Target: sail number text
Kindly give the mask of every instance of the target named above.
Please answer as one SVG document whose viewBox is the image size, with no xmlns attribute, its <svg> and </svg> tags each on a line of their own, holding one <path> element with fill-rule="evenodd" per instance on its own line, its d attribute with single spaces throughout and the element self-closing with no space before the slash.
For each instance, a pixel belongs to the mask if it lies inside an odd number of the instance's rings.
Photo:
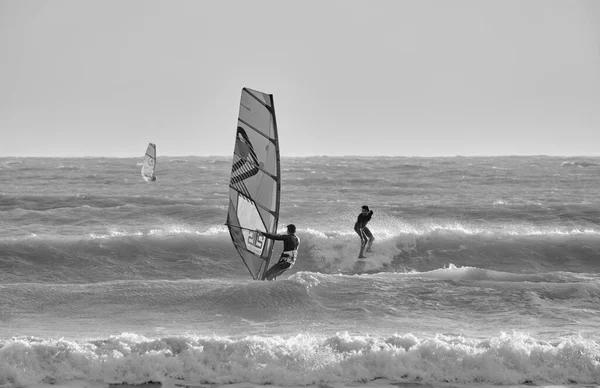
<svg viewBox="0 0 600 388">
<path fill-rule="evenodd" d="M 257 248 L 262 249 L 264 244 L 265 238 L 264 236 L 260 234 L 255 231 L 253 231 L 248 234 L 247 243 Z"/>
</svg>

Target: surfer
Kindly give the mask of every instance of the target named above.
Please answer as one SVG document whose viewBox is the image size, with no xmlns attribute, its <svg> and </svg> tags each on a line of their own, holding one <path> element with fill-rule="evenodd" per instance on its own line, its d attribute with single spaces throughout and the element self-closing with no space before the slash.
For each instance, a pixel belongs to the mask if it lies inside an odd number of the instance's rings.
<svg viewBox="0 0 600 388">
<path fill-rule="evenodd" d="M 354 226 L 354 229 L 361 239 L 361 245 L 360 252 L 358 258 L 366 258 L 364 252 L 366 246 L 366 252 L 371 252 L 371 246 L 375 238 L 374 237 L 371 232 L 366 226 L 370 220 L 373 214 L 373 211 L 369 209 L 368 205 L 363 205 L 361 213 L 359 214 L 356 222 Z"/>
<path fill-rule="evenodd" d="M 257 233 L 259 233 L 265 237 L 274 240 L 279 240 L 283 241 L 283 251 L 278 262 L 269 269 L 265 275 L 265 280 L 274 280 L 284 272 L 293 266 L 297 257 L 300 240 L 295 234 L 296 229 L 295 225 L 291 224 L 287 226 L 287 234 L 273 234 L 267 233 L 257 230 Z"/>
<path fill-rule="evenodd" d="M 157 179 L 155 175 L 154 174 L 151 178 L 151 182 L 152 180 L 153 182 L 157 180 L 155 179 Z"/>
</svg>

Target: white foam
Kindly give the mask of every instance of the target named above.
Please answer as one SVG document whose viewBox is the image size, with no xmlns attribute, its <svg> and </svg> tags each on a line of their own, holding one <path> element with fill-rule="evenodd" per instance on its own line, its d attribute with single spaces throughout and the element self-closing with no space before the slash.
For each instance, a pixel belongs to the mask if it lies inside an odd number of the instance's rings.
<svg viewBox="0 0 600 388">
<path fill-rule="evenodd" d="M 416 381 L 394 381 L 387 379 L 379 379 L 371 381 L 364 381 L 344 383 L 338 382 L 334 382 L 323 384 L 297 385 L 258 384 L 247 382 L 226 384 L 226 388 L 340 388 L 354 388 L 358 387 L 379 388 L 475 388 L 473 384 L 440 383 L 433 384 Z M 161 388 L 215 388 L 220 385 L 208 384 L 204 381 L 188 381 L 177 379 L 168 379 L 161 383 L 125 384 L 112 384 L 87 380 L 77 380 L 53 382 L 52 384 L 47 383 L 35 384 L 23 387 L 26 388 Z M 553 384 L 547 385 L 519 384 L 517 385 L 505 385 L 500 387 L 511 388 L 530 388 L 533 386 L 541 388 L 599 388 L 600 385 L 578 384 L 559 385 Z M 499 388 L 498 385 L 477 383 L 476 388 Z"/>
<path fill-rule="evenodd" d="M 79 342 L 63 340 L 15 339 L 4 344 L 0 351 L 0 380 L 4 386 L 97 388 L 115 384 L 141 384 L 153 381 L 163 383 L 165 388 L 203 386 L 221 384 L 244 387 L 268 386 L 273 387 L 396 387 L 409 386 L 440 387 L 543 386 L 589 387 L 600 380 L 600 345 L 593 340 L 576 336 L 562 339 L 557 343 L 536 340 L 525 333 L 502 333 L 495 337 L 484 339 L 439 334 L 429 338 L 420 338 L 411 334 L 378 337 L 341 332 L 327 337 L 303 333 L 286 337 L 271 337 L 251 336 L 240 338 L 202 337 L 193 335 L 152 339 L 130 332 L 103 340 Z"/>
</svg>

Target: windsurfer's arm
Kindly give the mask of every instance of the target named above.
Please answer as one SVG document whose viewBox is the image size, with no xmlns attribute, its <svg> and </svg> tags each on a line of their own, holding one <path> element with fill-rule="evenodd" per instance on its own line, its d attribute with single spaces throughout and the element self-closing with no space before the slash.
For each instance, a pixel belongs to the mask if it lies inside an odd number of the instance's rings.
<svg viewBox="0 0 600 388">
<path fill-rule="evenodd" d="M 258 231 L 256 232 L 266 237 L 267 238 L 275 240 L 284 240 L 285 235 L 279 235 L 267 233 L 259 230 L 255 230 Z"/>
</svg>

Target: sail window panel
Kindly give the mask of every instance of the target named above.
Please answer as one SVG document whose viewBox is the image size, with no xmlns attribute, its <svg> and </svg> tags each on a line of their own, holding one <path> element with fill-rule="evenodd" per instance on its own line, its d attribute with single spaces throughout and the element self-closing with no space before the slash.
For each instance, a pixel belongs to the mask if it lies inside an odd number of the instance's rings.
<svg viewBox="0 0 600 388">
<path fill-rule="evenodd" d="M 246 234 L 247 231 L 263 230 L 270 231 L 268 227 L 268 222 L 265 218 L 264 211 L 271 219 L 273 216 L 268 209 L 264 209 L 260 206 L 257 207 L 257 202 L 247 198 L 244 194 L 239 192 L 232 188 L 230 191 L 230 206 L 228 214 L 228 223 L 232 226 L 240 228 L 242 230 L 242 234 L 241 238 L 246 241 L 248 236 Z M 261 251 L 248 248 L 256 254 L 262 254 Z"/>
</svg>

